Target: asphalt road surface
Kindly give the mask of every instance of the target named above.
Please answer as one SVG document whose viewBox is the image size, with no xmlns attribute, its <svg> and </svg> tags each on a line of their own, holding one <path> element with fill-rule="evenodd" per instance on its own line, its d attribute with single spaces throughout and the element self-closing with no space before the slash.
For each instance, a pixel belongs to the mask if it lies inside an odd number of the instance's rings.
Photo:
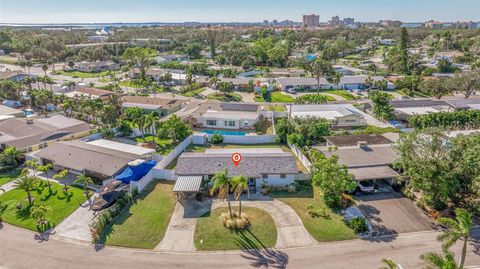
<svg viewBox="0 0 480 269">
<path fill-rule="evenodd" d="M 86 244 L 61 240 L 52 238 L 47 241 L 40 241 L 34 238 L 34 233 L 29 231 L 4 224 L 0 232 L 0 268 L 115 268 L 119 269 L 134 268 L 336 268 L 346 268 L 369 269 L 380 267 L 382 258 L 391 258 L 398 262 L 405 269 L 421 268 L 425 265 L 419 258 L 420 254 L 429 251 L 440 251 L 440 244 L 436 241 L 437 232 L 427 232 L 407 234 L 374 240 L 354 240 L 341 242 L 321 244 L 311 247 L 283 250 L 272 250 L 254 251 L 192 253 L 188 254 L 153 252 L 155 251 L 107 247 L 96 251 L 93 246 Z M 473 240 L 469 245 L 466 264 L 471 269 L 480 264 L 480 231 L 476 230 Z M 460 252 L 461 243 L 452 248 L 458 258 Z"/>
</svg>

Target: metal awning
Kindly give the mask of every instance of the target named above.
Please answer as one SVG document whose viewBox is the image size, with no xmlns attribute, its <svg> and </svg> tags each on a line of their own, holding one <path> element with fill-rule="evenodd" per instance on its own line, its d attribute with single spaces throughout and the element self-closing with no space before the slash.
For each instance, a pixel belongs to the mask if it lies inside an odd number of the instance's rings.
<svg viewBox="0 0 480 269">
<path fill-rule="evenodd" d="M 367 180 L 382 179 L 386 179 L 395 178 L 399 176 L 399 174 L 388 166 L 376 166 L 372 167 L 350 168 L 348 170 L 350 174 L 354 175 L 356 180 L 359 181 Z"/>
<path fill-rule="evenodd" d="M 198 192 L 200 191 L 203 178 L 202 176 L 179 176 L 176 181 L 174 188 L 173 187 L 173 192 Z"/>
</svg>

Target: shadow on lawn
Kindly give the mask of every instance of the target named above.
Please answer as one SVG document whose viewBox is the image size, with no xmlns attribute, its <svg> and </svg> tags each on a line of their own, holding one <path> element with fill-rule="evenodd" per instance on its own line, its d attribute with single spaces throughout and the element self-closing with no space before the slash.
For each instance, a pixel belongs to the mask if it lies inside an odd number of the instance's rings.
<svg viewBox="0 0 480 269">
<path fill-rule="evenodd" d="M 276 250 L 267 248 L 249 229 L 244 231 L 240 231 L 237 233 L 239 237 L 236 240 L 236 244 L 241 248 L 243 252 L 242 257 L 250 261 L 250 265 L 254 267 L 266 267 L 281 268 L 285 268 L 288 263 L 289 258 L 287 254 L 281 251 Z M 253 239 L 249 238 L 246 234 L 249 234 Z"/>
</svg>

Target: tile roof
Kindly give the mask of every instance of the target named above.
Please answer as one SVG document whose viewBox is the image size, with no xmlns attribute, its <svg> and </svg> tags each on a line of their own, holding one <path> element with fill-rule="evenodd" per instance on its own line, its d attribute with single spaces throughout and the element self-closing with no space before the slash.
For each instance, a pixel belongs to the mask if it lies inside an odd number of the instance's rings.
<svg viewBox="0 0 480 269">
<path fill-rule="evenodd" d="M 179 157 L 176 168 L 175 173 L 180 176 L 195 175 L 213 175 L 217 171 L 224 169 L 227 169 L 229 176 L 243 175 L 248 177 L 257 178 L 262 176 L 262 174 L 294 174 L 298 173 L 298 169 L 296 165 L 296 161 L 294 157 L 291 153 L 286 152 L 282 153 L 248 153 L 242 154 L 243 159 L 238 166 L 234 166 L 230 153 L 184 153 Z"/>
</svg>

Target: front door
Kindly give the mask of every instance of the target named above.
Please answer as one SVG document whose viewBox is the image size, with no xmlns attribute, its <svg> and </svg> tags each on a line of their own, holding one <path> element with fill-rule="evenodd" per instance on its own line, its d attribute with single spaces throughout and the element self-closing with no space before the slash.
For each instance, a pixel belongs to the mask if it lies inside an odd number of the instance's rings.
<svg viewBox="0 0 480 269">
<path fill-rule="evenodd" d="M 249 178 L 249 189 L 251 193 L 256 193 L 256 179 L 254 178 Z"/>
</svg>

